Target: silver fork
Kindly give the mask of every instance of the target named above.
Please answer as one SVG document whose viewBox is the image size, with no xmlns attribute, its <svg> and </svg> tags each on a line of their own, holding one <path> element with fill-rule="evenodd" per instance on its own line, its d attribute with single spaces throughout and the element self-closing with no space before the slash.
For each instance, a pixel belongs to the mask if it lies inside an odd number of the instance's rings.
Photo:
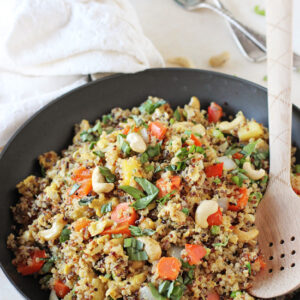
<svg viewBox="0 0 300 300">
<path fill-rule="evenodd" d="M 264 60 L 266 56 L 264 53 L 264 56 L 260 56 L 259 52 L 257 53 L 257 57 L 251 58 L 247 47 L 246 51 L 244 40 L 247 39 L 254 44 L 255 44 L 258 49 L 262 52 L 266 53 L 266 37 L 264 35 L 260 34 L 248 27 L 244 25 L 240 22 L 232 15 L 230 11 L 223 6 L 219 7 L 210 3 L 206 0 L 173 0 L 186 9 L 190 11 L 196 10 L 201 8 L 205 8 L 210 9 L 222 16 L 233 26 L 234 30 L 239 32 L 239 36 L 243 35 L 243 36 L 240 40 L 239 37 L 234 38 L 239 42 L 239 47 L 243 54 L 248 57 L 251 61 L 258 62 Z M 293 61 L 294 69 L 299 71 L 300 67 L 300 56 L 294 53 L 293 56 Z M 251 51 L 254 49 L 252 44 Z M 243 43 L 242 45 L 241 39 L 242 39 Z"/>
</svg>

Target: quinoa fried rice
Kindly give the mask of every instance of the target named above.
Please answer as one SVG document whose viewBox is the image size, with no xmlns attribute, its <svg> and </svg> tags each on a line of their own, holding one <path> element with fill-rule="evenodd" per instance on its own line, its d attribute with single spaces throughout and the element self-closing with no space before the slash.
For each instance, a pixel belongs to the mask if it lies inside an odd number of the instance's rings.
<svg viewBox="0 0 300 300">
<path fill-rule="evenodd" d="M 182 108 L 178 107 L 175 111 L 162 99 L 151 97 L 138 108 L 126 109 L 114 108 L 109 115 L 105 115 L 92 126 L 85 119 L 76 127 L 72 145 L 58 156 L 53 150 L 38 157 L 43 177 L 38 177 L 31 175 L 17 185 L 21 198 L 12 209 L 18 230 L 8 236 L 8 247 L 16 254 L 13 263 L 23 276 L 34 275 L 39 281 L 42 288 L 51 290 L 50 299 L 171 299 L 254 299 L 247 292 L 253 278 L 265 265 L 257 244 L 258 231 L 255 227 L 255 211 L 267 185 L 269 164 L 268 157 L 268 134 L 266 129 L 254 120 L 247 120 L 241 111 L 228 121 L 221 120 L 222 108 L 213 102 L 207 110 L 201 110 L 199 101 L 195 96 Z M 293 159 L 292 183 L 295 191 L 300 195 L 300 168 Z"/>
</svg>

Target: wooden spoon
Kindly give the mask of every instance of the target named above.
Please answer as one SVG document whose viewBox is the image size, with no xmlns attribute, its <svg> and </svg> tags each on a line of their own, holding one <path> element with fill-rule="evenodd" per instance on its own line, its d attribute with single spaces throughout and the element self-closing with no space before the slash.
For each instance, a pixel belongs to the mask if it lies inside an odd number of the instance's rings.
<svg viewBox="0 0 300 300">
<path fill-rule="evenodd" d="M 267 0 L 267 38 L 268 60 L 268 98 L 270 145 L 270 179 L 266 193 L 258 208 L 256 218 L 256 225 L 259 230 L 258 242 L 264 256 L 267 266 L 256 278 L 250 291 L 252 295 L 261 298 L 267 298 L 276 297 L 291 292 L 300 286 L 300 198 L 292 191 L 290 180 L 291 142 L 291 118 L 292 114 L 291 93 L 292 47 L 292 0 Z"/>
</svg>

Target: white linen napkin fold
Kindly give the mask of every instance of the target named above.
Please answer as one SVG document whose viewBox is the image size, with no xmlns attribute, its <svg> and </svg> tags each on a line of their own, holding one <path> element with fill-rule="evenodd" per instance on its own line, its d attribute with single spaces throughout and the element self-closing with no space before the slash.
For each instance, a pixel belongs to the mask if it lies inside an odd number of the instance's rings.
<svg viewBox="0 0 300 300">
<path fill-rule="evenodd" d="M 38 109 L 57 96 L 86 82 L 87 74 L 123 72 L 127 73 L 139 71 L 147 68 L 165 66 L 162 57 L 148 38 L 144 35 L 134 10 L 128 0 L 12 0 L 0 2 L 0 146 L 6 143 L 8 139 L 19 126 Z"/>
</svg>

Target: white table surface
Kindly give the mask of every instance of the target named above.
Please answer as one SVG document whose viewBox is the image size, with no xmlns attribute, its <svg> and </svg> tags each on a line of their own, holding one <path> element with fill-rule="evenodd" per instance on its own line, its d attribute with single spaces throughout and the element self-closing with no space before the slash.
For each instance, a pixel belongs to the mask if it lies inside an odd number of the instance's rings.
<svg viewBox="0 0 300 300">
<path fill-rule="evenodd" d="M 224 51 L 228 51 L 231 57 L 227 64 L 222 68 L 213 70 L 238 76 L 255 82 L 262 85 L 266 86 L 267 82 L 262 79 L 266 74 L 266 62 L 256 64 L 248 62 L 239 52 L 223 19 L 211 11 L 205 10 L 201 10 L 197 12 L 186 12 L 171 0 L 130 0 L 136 9 L 143 27 L 146 35 L 150 38 L 166 60 L 173 57 L 182 56 L 186 57 L 192 61 L 197 68 L 212 70 L 208 63 L 209 58 Z M 264 0 L 223 0 L 223 2 L 232 13 L 246 24 L 262 33 L 265 31 L 265 17 L 257 15 L 253 12 L 254 6 L 258 4 L 264 9 Z M 0 269 L 0 300 L 8 300 L 10 299 L 19 300 L 23 299 L 6 278 Z M 294 49 L 300 54 L 300 0 L 295 0 L 294 17 Z M 293 87 L 292 98 L 293 102 L 300 106 L 300 72 L 294 72 L 293 77 Z"/>
</svg>

